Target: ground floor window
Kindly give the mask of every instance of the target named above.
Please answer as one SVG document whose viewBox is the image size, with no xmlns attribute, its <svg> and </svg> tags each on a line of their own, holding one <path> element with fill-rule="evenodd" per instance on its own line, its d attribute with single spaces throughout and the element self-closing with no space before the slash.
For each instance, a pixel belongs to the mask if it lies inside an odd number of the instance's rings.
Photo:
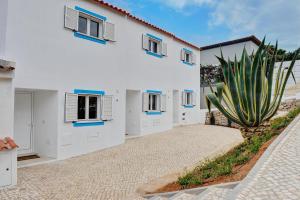
<svg viewBox="0 0 300 200">
<path fill-rule="evenodd" d="M 196 96 L 195 96 L 196 94 L 191 90 L 185 90 L 184 92 L 183 90 L 182 97 L 182 104 L 183 106 L 192 107 L 196 105 Z"/>
<path fill-rule="evenodd" d="M 149 111 L 160 111 L 160 107 L 159 100 L 160 94 L 149 94 Z"/>
<path fill-rule="evenodd" d="M 78 120 L 84 121 L 89 120 L 100 120 L 100 100 L 101 96 L 91 95 L 78 95 L 78 110 L 77 114 Z"/>
</svg>

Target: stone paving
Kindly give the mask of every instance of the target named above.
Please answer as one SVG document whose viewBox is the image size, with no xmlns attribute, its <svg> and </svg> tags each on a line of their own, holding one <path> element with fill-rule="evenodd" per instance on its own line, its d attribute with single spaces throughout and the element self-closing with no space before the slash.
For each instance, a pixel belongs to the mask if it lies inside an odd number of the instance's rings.
<svg viewBox="0 0 300 200">
<path fill-rule="evenodd" d="M 18 185 L 12 188 L 0 190 L 0 199 L 3 200 L 93 200 L 101 199 L 105 200 L 134 199 L 142 199 L 135 191 L 141 185 L 165 175 L 175 173 L 181 171 L 186 167 L 194 166 L 198 162 L 226 151 L 243 140 L 238 130 L 213 126 L 194 125 L 192 126 L 179 127 L 163 133 L 155 134 L 134 139 L 127 140 L 126 143 L 116 147 L 69 159 L 62 161 L 25 168 L 18 169 Z"/>
<path fill-rule="evenodd" d="M 267 151 L 264 159 L 263 156 L 257 165 L 257 169 L 253 169 L 253 174 L 249 174 L 249 178 L 244 179 L 243 183 L 240 184 L 240 188 L 237 187 L 236 195 L 230 197 L 230 199 L 247 200 L 251 199 L 256 200 L 268 200 L 279 199 L 300 200 L 300 116 L 298 116 L 282 135 L 279 136 L 278 145 L 268 154 Z"/>
</svg>

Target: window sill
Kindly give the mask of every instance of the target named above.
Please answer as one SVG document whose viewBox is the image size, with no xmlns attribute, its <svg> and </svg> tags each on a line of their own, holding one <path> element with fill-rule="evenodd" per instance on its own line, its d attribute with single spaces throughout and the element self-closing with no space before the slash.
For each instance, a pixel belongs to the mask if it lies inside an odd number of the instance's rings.
<svg viewBox="0 0 300 200">
<path fill-rule="evenodd" d="M 185 64 L 191 66 L 195 65 L 193 64 L 185 61 L 181 61 Z"/>
<path fill-rule="evenodd" d="M 160 58 L 164 57 L 163 56 L 163 55 L 156 53 L 154 53 L 150 51 L 146 51 L 147 54 L 150 55 Z"/>
<path fill-rule="evenodd" d="M 184 105 L 184 108 L 191 108 L 195 107 L 195 105 Z"/>
<path fill-rule="evenodd" d="M 102 121 L 89 121 L 85 122 L 81 121 L 79 122 L 73 122 L 73 127 L 79 127 L 94 126 L 100 126 L 104 125 L 104 122 Z"/>
<path fill-rule="evenodd" d="M 79 32 L 74 32 L 74 35 L 75 37 L 87 40 L 101 44 L 106 44 L 106 41 L 105 40 L 90 36 L 83 34 Z"/>
<path fill-rule="evenodd" d="M 159 111 L 149 111 L 145 113 L 148 115 L 160 115 L 163 113 Z"/>
</svg>

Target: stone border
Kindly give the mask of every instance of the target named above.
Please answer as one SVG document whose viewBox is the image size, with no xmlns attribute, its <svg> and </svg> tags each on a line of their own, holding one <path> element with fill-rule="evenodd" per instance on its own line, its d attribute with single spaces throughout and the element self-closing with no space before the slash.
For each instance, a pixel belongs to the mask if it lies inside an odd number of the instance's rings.
<svg viewBox="0 0 300 200">
<path fill-rule="evenodd" d="M 264 165 L 267 162 L 274 150 L 288 138 L 289 134 L 294 127 L 300 120 L 300 116 L 299 114 L 292 122 L 272 143 L 267 149 L 257 162 L 254 167 L 253 167 L 245 178 L 229 193 L 225 196 L 225 200 L 229 200 L 236 199 L 242 190 L 246 188 L 253 180 L 257 175 Z"/>
<path fill-rule="evenodd" d="M 225 188 L 232 189 L 236 187 L 240 182 L 238 181 L 236 182 L 232 182 L 224 183 L 213 185 L 201 187 L 194 188 L 183 190 L 176 191 L 172 192 L 159 193 L 144 195 L 143 198 L 149 199 L 155 196 L 158 196 L 165 197 L 169 198 L 179 193 L 196 194 L 198 195 L 206 191 L 211 188 Z"/>
</svg>

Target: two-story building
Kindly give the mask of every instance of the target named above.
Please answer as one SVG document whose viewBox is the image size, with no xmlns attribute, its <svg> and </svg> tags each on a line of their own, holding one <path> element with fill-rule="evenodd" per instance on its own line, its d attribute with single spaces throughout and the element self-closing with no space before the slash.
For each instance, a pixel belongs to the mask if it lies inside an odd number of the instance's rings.
<svg viewBox="0 0 300 200">
<path fill-rule="evenodd" d="M 167 130 L 177 125 L 193 124 L 201 122 L 199 77 L 200 69 L 200 48 L 134 16 L 126 11 L 104 2 L 95 0 L 25 0 L 0 0 L 0 93 L 1 97 L 0 112 L 0 137 L 12 136 L 19 146 L 18 151 L 0 151 L 0 186 L 12 185 L 16 183 L 16 157 L 35 154 L 46 159 L 63 159 L 118 145 L 124 143 L 126 136 L 139 136 Z"/>
</svg>

